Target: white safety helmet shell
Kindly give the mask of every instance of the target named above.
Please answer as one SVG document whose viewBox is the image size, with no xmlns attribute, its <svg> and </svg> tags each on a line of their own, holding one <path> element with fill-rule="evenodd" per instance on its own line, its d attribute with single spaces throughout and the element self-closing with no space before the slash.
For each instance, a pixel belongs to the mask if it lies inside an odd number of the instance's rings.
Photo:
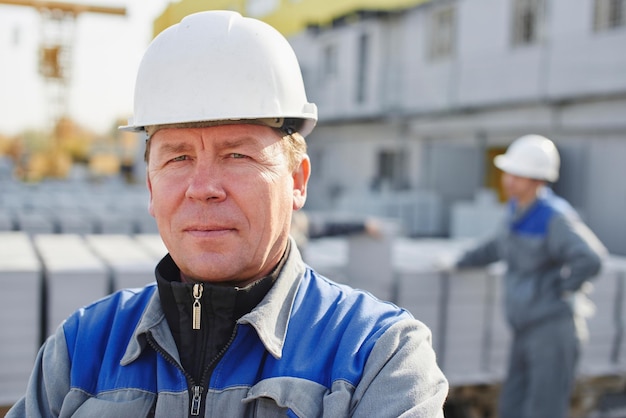
<svg viewBox="0 0 626 418">
<path fill-rule="evenodd" d="M 128 126 L 120 128 L 135 131 L 142 131 L 148 126 L 195 122 L 230 121 L 275 118 L 294 118 L 302 121 L 297 130 L 304 136 L 311 132 L 317 121 L 317 107 L 307 101 L 302 75 L 295 53 L 286 39 L 275 29 L 262 21 L 242 17 L 239 13 L 227 11 L 207 11 L 188 15 L 181 22 L 166 29 L 155 38 L 148 47 L 140 64 L 136 80 L 134 100 L 134 115 Z"/>
<path fill-rule="evenodd" d="M 498 155 L 494 159 L 494 163 L 496 167 L 503 171 L 517 176 L 553 182 L 557 181 L 559 177 L 560 161 L 558 150 L 552 141 L 540 135 L 526 135 L 517 139 L 510 145 L 505 154 Z"/>
</svg>

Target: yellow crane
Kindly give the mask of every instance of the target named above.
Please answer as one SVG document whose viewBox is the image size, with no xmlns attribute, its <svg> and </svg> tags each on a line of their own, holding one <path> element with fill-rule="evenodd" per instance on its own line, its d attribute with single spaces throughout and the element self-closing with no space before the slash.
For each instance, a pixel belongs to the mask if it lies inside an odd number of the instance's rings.
<svg viewBox="0 0 626 418">
<path fill-rule="evenodd" d="M 48 103 L 51 120 L 55 125 L 67 112 L 68 89 L 71 77 L 71 55 L 74 38 L 74 30 L 76 18 L 82 13 L 92 13 L 125 16 L 127 10 L 123 7 L 113 7 L 55 1 L 27 0 L 0 0 L 0 5 L 27 6 L 35 9 L 41 14 L 41 23 L 39 51 L 39 72 L 45 81 L 48 92 Z"/>
<path fill-rule="evenodd" d="M 38 171 L 43 171 L 50 175 L 61 176 L 67 171 L 67 163 L 58 163 L 68 159 L 67 152 L 63 151 L 61 142 L 73 136 L 68 133 L 67 126 L 71 126 L 70 120 L 67 116 L 68 111 L 69 89 L 71 78 L 71 65 L 75 26 L 77 17 L 84 13 L 104 14 L 122 16 L 126 15 L 126 7 L 114 7 L 57 1 L 31 0 L 0 0 L 0 5 L 24 6 L 36 9 L 39 13 L 41 18 L 38 51 L 38 70 L 44 81 L 46 103 L 50 132 L 53 140 L 52 151 L 45 156 L 46 164 L 52 168 Z"/>
</svg>

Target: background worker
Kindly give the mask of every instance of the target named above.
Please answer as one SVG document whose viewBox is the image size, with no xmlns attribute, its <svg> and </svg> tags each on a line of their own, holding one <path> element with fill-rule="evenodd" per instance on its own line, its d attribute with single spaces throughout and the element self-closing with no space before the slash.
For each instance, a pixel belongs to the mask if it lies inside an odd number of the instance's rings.
<svg viewBox="0 0 626 418">
<path fill-rule="evenodd" d="M 540 135 L 526 135 L 513 142 L 504 154 L 495 157 L 494 163 L 502 172 L 502 186 L 509 198 L 507 218 L 495 235 L 447 265 L 451 269 L 485 265 L 501 260 L 507 263 L 504 288 L 506 314 L 513 336 L 506 379 L 502 388 L 499 406 L 499 416 L 505 418 L 564 418 L 568 416 L 570 395 L 574 385 L 579 352 L 579 343 L 586 333 L 584 317 L 588 315 L 590 302 L 585 293 L 591 279 L 599 272 L 605 248 L 566 201 L 553 193 L 547 184 L 558 180 L 561 157 L 552 141 Z"/>
<path fill-rule="evenodd" d="M 382 238 L 385 232 L 383 223 L 380 219 L 369 217 L 364 219 L 355 217 L 337 219 L 331 217 L 316 213 L 311 214 L 304 210 L 301 210 L 293 212 L 290 233 L 295 242 L 304 261 L 307 262 L 307 250 L 308 244 L 311 239 L 330 237 L 359 235 L 362 234 L 375 239 Z"/>
<path fill-rule="evenodd" d="M 40 351 L 25 397 L 8 413 L 8 417 L 63 416 L 118 417 L 277 417 L 440 417 L 449 385 L 436 363 L 429 330 L 405 310 L 324 278 L 304 264 L 289 232 L 292 213 L 304 206 L 311 167 L 304 138 L 313 128 L 318 117 L 315 105 L 307 101 L 298 61 L 285 38 L 267 24 L 232 12 L 212 11 L 190 15 L 157 36 L 147 49 L 139 68 L 135 90 L 134 118 L 128 129 L 146 132 L 147 185 L 150 193 L 149 208 L 169 253 L 156 265 L 156 283 L 142 289 L 120 291 L 72 314 L 45 343 Z"/>
</svg>

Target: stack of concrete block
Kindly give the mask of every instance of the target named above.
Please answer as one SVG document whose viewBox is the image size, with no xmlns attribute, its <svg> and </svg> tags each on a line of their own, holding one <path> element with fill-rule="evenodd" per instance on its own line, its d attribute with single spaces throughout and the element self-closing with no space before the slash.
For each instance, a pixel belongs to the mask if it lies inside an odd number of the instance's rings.
<svg viewBox="0 0 626 418">
<path fill-rule="evenodd" d="M 96 226 L 95 228 L 98 233 L 105 234 L 131 234 L 135 233 L 134 219 L 126 213 L 122 213 L 109 208 L 99 208 L 92 213 L 95 221 Z"/>
<path fill-rule="evenodd" d="M 490 327 L 492 311 L 488 295 L 491 291 L 489 287 L 490 282 L 484 270 L 469 270 L 446 275 L 442 279 L 447 281 L 447 305 L 444 329 L 445 337 L 445 345 L 441 353 L 443 370 L 453 384 L 462 384 L 484 380 L 489 381 L 490 377 L 487 371 L 488 364 L 486 340 Z"/>
<path fill-rule="evenodd" d="M 499 381 L 505 377 L 508 365 L 508 359 L 511 342 L 511 332 L 506 317 L 504 303 L 504 283 L 505 263 L 498 263 L 489 267 L 485 271 L 488 283 L 488 292 L 486 306 L 486 317 L 487 325 L 485 339 L 485 357 L 486 362 L 485 371 L 492 380 Z"/>
<path fill-rule="evenodd" d="M 622 374 L 626 372 L 626 256 L 614 256 L 612 259 L 614 263 L 613 265 L 616 271 L 616 278 L 619 291 L 619 296 L 617 299 L 617 305 L 615 310 L 617 313 L 615 347 L 616 356 L 615 357 L 617 368 Z"/>
<path fill-rule="evenodd" d="M 392 255 L 393 243 L 398 233 L 398 225 L 391 221 L 379 222 L 380 231 L 376 237 L 364 233 L 348 236 L 348 256 L 346 273 L 351 286 L 368 291 L 380 299 L 392 301 L 396 299 L 394 272 L 392 263 L 393 259 Z"/>
<path fill-rule="evenodd" d="M 156 222 L 154 218 L 149 213 L 147 208 L 142 208 L 134 212 L 134 216 L 136 227 L 137 232 L 141 234 L 158 234 L 158 230 Z"/>
<path fill-rule="evenodd" d="M 434 342 L 437 345 L 440 339 L 438 333 L 441 326 L 441 313 L 440 304 L 442 300 L 442 284 L 440 274 L 430 271 L 400 271 L 396 272 L 398 291 L 397 304 L 411 312 L 415 318 L 425 323 L 433 332 Z"/>
<path fill-rule="evenodd" d="M 417 318 L 429 326 L 433 334 L 433 344 L 438 356 L 438 362 L 452 383 L 457 384 L 464 384 L 471 381 L 485 381 L 489 379 L 486 342 L 491 332 L 490 314 L 492 299 L 490 295 L 492 291 L 489 278 L 484 269 L 467 272 L 450 273 L 439 271 L 437 267 L 445 260 L 455 259 L 462 250 L 472 244 L 472 240 L 423 239 L 417 240 L 398 239 L 395 245 L 393 263 L 398 282 L 398 304 L 408 309 Z"/>
<path fill-rule="evenodd" d="M 475 238 L 479 239 L 489 236 L 494 233 L 505 213 L 505 206 L 498 201 L 496 196 L 492 190 L 481 190 L 476 195 L 474 201 L 463 201 L 454 203 L 451 208 L 450 223 L 450 236 L 453 238 Z"/>
<path fill-rule="evenodd" d="M 615 342 L 616 346 L 615 350 L 616 354 L 616 362 L 618 370 L 622 373 L 626 373 L 626 258 L 622 257 L 620 263 L 620 273 L 616 276 L 621 291 L 617 310 L 619 314 L 618 321 L 616 325 L 616 340 Z"/>
<path fill-rule="evenodd" d="M 433 345 L 436 350 L 442 345 L 442 337 L 440 333 L 442 322 L 442 311 L 441 306 L 443 285 L 439 274 L 432 271 L 396 271 L 396 276 L 398 289 L 397 296 L 397 304 L 401 307 L 407 309 L 416 318 L 428 326 L 433 334 Z"/>
<path fill-rule="evenodd" d="M 46 334 L 52 333 L 72 312 L 110 293 L 111 286 L 109 268 L 88 247 L 83 237 L 75 234 L 41 234 L 33 237 L 34 244 L 42 259 L 47 290 L 47 319 Z"/>
<path fill-rule="evenodd" d="M 23 229 L 30 233 L 49 233 L 53 232 L 86 234 L 91 233 L 113 234 L 118 233 L 156 233 L 156 224 L 147 211 L 149 196 L 145 185 L 130 185 L 119 182 L 101 183 L 63 182 L 46 182 L 34 185 L 10 182 L 0 184 L 0 190 L 3 196 L 0 207 L 5 213 L 11 216 L 10 223 L 18 229 Z"/>
<path fill-rule="evenodd" d="M 150 233 L 142 234 L 136 234 L 134 237 L 138 244 L 153 257 L 159 260 L 163 258 L 168 252 L 159 234 Z"/>
<path fill-rule="evenodd" d="M 436 351 L 443 343 L 440 331 L 442 324 L 442 296 L 443 284 L 440 274 L 433 269 L 433 260 L 438 254 L 430 244 L 430 240 L 416 240 L 398 239 L 394 245 L 394 258 L 393 262 L 397 288 L 397 304 L 412 313 L 414 317 L 427 325 L 431 330 L 433 337 L 433 345 Z"/>
<path fill-rule="evenodd" d="M 589 335 L 588 340 L 583 342 L 580 365 L 580 373 L 584 375 L 595 375 L 609 373 L 616 370 L 617 362 L 616 342 L 619 318 L 619 304 L 622 297 L 621 273 L 617 264 L 609 260 L 604 266 L 599 276 L 592 281 L 593 289 L 589 296 L 595 306 L 593 315 L 586 320 Z"/>
<path fill-rule="evenodd" d="M 54 222 L 51 216 L 44 210 L 39 209 L 37 210 L 30 210 L 20 211 L 16 213 L 16 222 L 18 230 L 26 232 L 30 234 L 50 234 L 55 232 Z"/>
<path fill-rule="evenodd" d="M 29 376 L 39 347 L 40 335 L 41 301 L 42 297 L 41 286 L 41 266 L 28 235 L 22 232 L 1 232 L 0 237 L 0 393 L 0 405 L 8 405 L 14 403 L 25 391 Z"/>
<path fill-rule="evenodd" d="M 131 288 L 142 287 L 154 281 L 154 270 L 159 258 L 155 256 L 144 248 L 133 238 L 130 235 L 108 234 L 106 235 L 86 235 L 85 239 L 90 248 L 108 265 L 112 272 L 113 286 L 113 290 L 117 290 L 125 288 Z"/>
<path fill-rule="evenodd" d="M 88 211 L 77 209 L 66 209 L 62 210 L 60 209 L 55 214 L 55 219 L 58 230 L 59 233 L 66 234 L 89 234 L 94 233 L 94 218 Z"/>
<path fill-rule="evenodd" d="M 14 229 L 12 212 L 8 209 L 0 208 L 0 231 L 11 231 Z"/>
<path fill-rule="evenodd" d="M 315 271 L 337 282 L 348 283 L 349 279 L 346 275 L 346 268 L 348 261 L 348 241 L 344 238 L 329 237 L 310 240 L 307 244 L 302 254 L 305 262 L 311 266 Z"/>
<path fill-rule="evenodd" d="M 336 211 L 361 216 L 367 216 L 385 218 L 392 218 L 404 226 L 405 234 L 411 236 L 438 236 L 444 232 L 442 215 L 443 211 L 443 203 L 438 193 L 426 190 L 412 191 L 401 194 L 397 192 L 388 195 L 386 190 L 366 195 L 355 193 L 344 193 L 335 201 Z"/>
</svg>

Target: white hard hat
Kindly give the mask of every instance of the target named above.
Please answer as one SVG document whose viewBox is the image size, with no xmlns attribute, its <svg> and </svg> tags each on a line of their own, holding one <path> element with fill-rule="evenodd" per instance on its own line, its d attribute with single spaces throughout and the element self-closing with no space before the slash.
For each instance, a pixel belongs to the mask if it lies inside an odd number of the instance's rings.
<svg viewBox="0 0 626 418">
<path fill-rule="evenodd" d="M 122 130 L 143 131 L 147 126 L 202 122 L 246 121 L 266 119 L 284 120 L 287 124 L 296 122 L 295 130 L 304 136 L 311 132 L 317 121 L 317 106 L 307 101 L 301 71 L 295 54 L 288 42 L 277 30 L 262 21 L 242 17 L 239 13 L 228 11 L 205 11 L 186 16 L 181 22 L 166 29 L 155 38 L 148 47 L 139 66 L 135 87 L 133 119 Z"/>
<path fill-rule="evenodd" d="M 517 176 L 554 182 L 559 178 L 560 159 L 558 151 L 553 142 L 547 138 L 539 135 L 526 135 L 517 139 L 510 145 L 505 154 L 499 155 L 494 158 L 494 163 L 496 167 L 503 171 Z"/>
</svg>

